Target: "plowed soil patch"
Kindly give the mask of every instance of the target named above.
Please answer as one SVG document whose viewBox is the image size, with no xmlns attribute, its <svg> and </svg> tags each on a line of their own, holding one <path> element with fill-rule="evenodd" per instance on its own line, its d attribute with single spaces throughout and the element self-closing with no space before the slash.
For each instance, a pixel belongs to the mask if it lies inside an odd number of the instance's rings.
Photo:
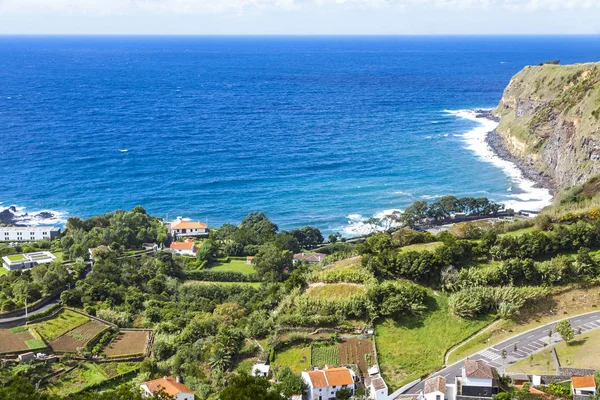
<svg viewBox="0 0 600 400">
<path fill-rule="evenodd" d="M 113 342 L 108 345 L 104 351 L 108 357 L 117 357 L 121 356 L 143 354 L 146 349 L 146 345 L 148 338 L 148 331 L 122 331 Z"/>
</svg>

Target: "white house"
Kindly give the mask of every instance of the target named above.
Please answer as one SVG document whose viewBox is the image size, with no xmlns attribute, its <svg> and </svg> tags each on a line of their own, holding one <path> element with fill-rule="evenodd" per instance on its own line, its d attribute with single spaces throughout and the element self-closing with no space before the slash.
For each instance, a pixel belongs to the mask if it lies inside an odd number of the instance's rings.
<svg viewBox="0 0 600 400">
<path fill-rule="evenodd" d="M 50 263 L 57 258 L 51 253 L 47 251 L 41 251 L 39 252 L 27 253 L 14 255 L 10 255 L 2 257 L 3 267 L 9 271 L 16 270 L 28 269 L 40 264 L 45 264 Z"/>
<path fill-rule="evenodd" d="M 369 391 L 369 398 L 375 400 L 388 400 L 388 388 L 384 380 L 379 374 L 370 378 Z"/>
<path fill-rule="evenodd" d="M 258 376 L 267 377 L 269 374 L 270 370 L 270 366 L 263 363 L 257 363 L 255 364 L 254 364 L 251 371 L 251 375 L 254 376 Z"/>
<path fill-rule="evenodd" d="M 174 378 L 165 376 L 165 377 L 141 383 L 140 387 L 143 397 L 152 397 L 154 393 L 158 393 L 162 391 L 166 394 L 170 396 L 175 400 L 194 400 L 194 394 L 191 389 L 181 383 L 179 377 Z"/>
<path fill-rule="evenodd" d="M 498 383 L 497 374 L 494 368 L 482 360 L 470 360 L 465 360 L 465 365 L 462 369 L 462 373 L 460 379 L 460 384 L 456 386 L 461 388 L 459 394 L 457 395 L 479 397 L 490 397 L 495 396 L 498 392 Z M 457 384 L 459 380 L 457 377 Z"/>
<path fill-rule="evenodd" d="M 0 227 L 0 241 L 38 241 L 46 239 L 52 240 L 60 235 L 60 228 L 55 227 L 33 226 L 16 226 L 12 227 Z"/>
<path fill-rule="evenodd" d="M 424 381 L 424 387 L 423 394 L 425 400 L 444 400 L 446 397 L 446 379 L 441 376 L 437 376 Z"/>
<path fill-rule="evenodd" d="M 354 394 L 355 386 L 355 375 L 353 371 L 347 368 L 342 367 L 336 368 L 327 368 L 320 370 L 316 369 L 311 371 L 302 371 L 302 378 L 308 387 L 307 394 L 307 400 L 324 400 L 335 399 L 337 391 L 346 388 L 350 389 Z"/>
<path fill-rule="evenodd" d="M 174 253 L 184 255 L 191 256 L 195 256 L 196 250 L 195 243 L 191 240 L 187 239 L 189 240 L 187 240 L 183 242 L 172 242 L 170 246 L 170 248 Z"/>
<path fill-rule="evenodd" d="M 596 385 L 594 376 L 572 376 L 572 391 L 574 395 L 579 395 L 596 396 Z"/>
<path fill-rule="evenodd" d="M 299 253 L 293 255 L 293 262 L 294 264 L 301 261 L 305 261 L 309 264 L 315 264 L 321 262 L 325 259 L 326 255 L 327 254 L 317 253 Z"/>
<path fill-rule="evenodd" d="M 191 221 L 178 216 L 176 220 L 169 223 L 170 233 L 177 237 L 186 236 L 200 236 L 208 234 L 207 224 L 205 223 Z"/>
<path fill-rule="evenodd" d="M 256 257 L 252 256 L 247 256 L 246 259 L 246 264 L 250 265 L 254 263 L 254 258 Z"/>
</svg>

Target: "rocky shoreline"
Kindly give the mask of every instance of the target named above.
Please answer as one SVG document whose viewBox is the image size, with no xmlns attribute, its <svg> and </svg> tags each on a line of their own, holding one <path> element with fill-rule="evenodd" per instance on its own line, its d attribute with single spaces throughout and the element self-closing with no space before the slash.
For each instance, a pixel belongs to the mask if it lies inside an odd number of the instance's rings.
<svg viewBox="0 0 600 400">
<path fill-rule="evenodd" d="M 15 206 L 11 206 L 1 211 L 0 212 L 0 225 L 28 226 L 28 224 L 22 222 L 25 222 L 33 217 L 40 219 L 52 219 L 56 216 L 49 212 L 41 212 L 37 214 L 33 215 L 26 213 L 22 214 L 18 214 L 18 211 Z"/>
<path fill-rule="evenodd" d="M 499 157 L 516 165 L 526 179 L 536 182 L 534 187 L 548 189 L 552 194 L 556 194 L 556 187 L 552 178 L 543 173 L 526 161 L 512 155 L 507 148 L 502 137 L 494 130 L 486 133 L 485 141 L 496 154 Z M 494 115 L 491 110 L 475 110 L 476 116 L 478 118 L 485 118 L 499 123 L 500 118 Z"/>
</svg>

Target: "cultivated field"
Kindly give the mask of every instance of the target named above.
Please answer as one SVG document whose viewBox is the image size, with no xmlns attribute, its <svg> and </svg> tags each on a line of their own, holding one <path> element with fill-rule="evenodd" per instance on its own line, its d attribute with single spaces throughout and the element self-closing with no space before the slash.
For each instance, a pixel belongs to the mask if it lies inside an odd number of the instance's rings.
<svg viewBox="0 0 600 400">
<path fill-rule="evenodd" d="M 247 264 L 245 259 L 230 259 L 229 262 L 218 261 L 212 265 L 211 264 L 210 270 L 215 271 L 240 272 L 247 275 L 251 274 L 256 272 L 253 264 Z"/>
<path fill-rule="evenodd" d="M 46 346 L 43 341 L 36 337 L 24 326 L 19 327 L 8 329 L 0 329 L 0 353 L 10 353 L 36 349 L 45 348 Z"/>
<path fill-rule="evenodd" d="M 288 348 L 282 351 L 278 351 L 272 365 L 289 366 L 294 373 L 298 374 L 304 370 L 310 368 L 311 364 L 311 350 L 309 345 L 297 345 Z"/>
<path fill-rule="evenodd" d="M 317 366 L 322 367 L 326 365 L 333 366 L 338 366 L 340 362 L 339 346 L 337 345 L 317 346 L 315 345 L 311 346 L 311 361 L 310 361 L 313 366 Z"/>
<path fill-rule="evenodd" d="M 60 336 L 50 343 L 50 345 L 55 352 L 77 352 L 78 349 L 85 346 L 88 341 L 93 338 L 102 331 L 107 328 L 107 325 L 94 320 L 92 320 Z"/>
<path fill-rule="evenodd" d="M 352 364 L 357 364 L 363 376 L 368 376 L 368 368 L 375 364 L 375 357 L 371 340 L 367 339 L 344 339 L 339 345 L 339 358 L 341 362 L 341 365 Z"/>
<path fill-rule="evenodd" d="M 337 283 L 327 284 L 320 282 L 310 284 L 306 291 L 306 295 L 317 298 L 326 299 L 341 299 L 349 297 L 355 294 L 364 294 L 365 292 L 364 286 L 352 283 Z"/>
<path fill-rule="evenodd" d="M 46 341 L 50 342 L 62 335 L 88 322 L 89 318 L 85 316 L 67 309 L 63 309 L 56 317 L 46 321 L 34 324 L 35 329 Z"/>
<path fill-rule="evenodd" d="M 117 338 L 104 349 L 104 351 L 108 357 L 120 357 L 143 354 L 145 352 L 149 334 L 147 331 L 121 331 Z"/>
<path fill-rule="evenodd" d="M 74 393 L 80 392 L 90 386 L 101 383 L 111 378 L 139 369 L 139 363 L 133 363 L 127 362 L 125 363 L 105 363 L 101 364 L 89 363 L 84 363 L 80 365 L 75 369 L 66 374 L 55 377 L 48 380 L 48 385 L 45 389 L 50 393 L 61 396 L 67 396 Z"/>
</svg>

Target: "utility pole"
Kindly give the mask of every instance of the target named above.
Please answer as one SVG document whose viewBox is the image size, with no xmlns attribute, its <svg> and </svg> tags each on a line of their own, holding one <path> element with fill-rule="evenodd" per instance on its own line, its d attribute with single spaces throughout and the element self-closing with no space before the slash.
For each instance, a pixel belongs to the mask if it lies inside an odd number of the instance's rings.
<svg viewBox="0 0 600 400">
<path fill-rule="evenodd" d="M 25 325 L 27 325 L 28 310 L 27 305 L 27 294 L 25 297 Z"/>
</svg>

